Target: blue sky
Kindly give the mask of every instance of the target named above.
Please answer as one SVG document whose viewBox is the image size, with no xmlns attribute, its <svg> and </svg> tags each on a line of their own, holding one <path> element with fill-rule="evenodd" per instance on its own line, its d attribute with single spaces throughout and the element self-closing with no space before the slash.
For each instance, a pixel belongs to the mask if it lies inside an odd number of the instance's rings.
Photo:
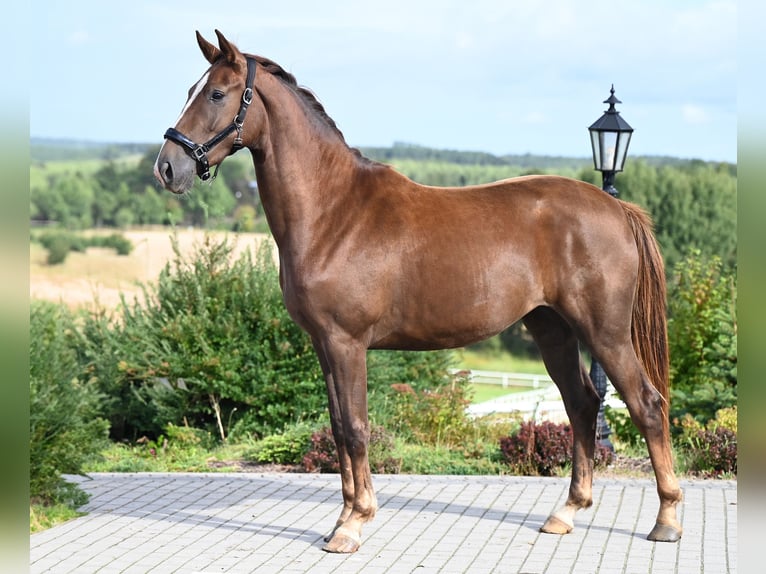
<svg viewBox="0 0 766 574">
<path fill-rule="evenodd" d="M 190 88 L 208 67 L 195 43 L 195 29 L 213 41 L 216 27 L 243 50 L 273 59 L 295 75 L 299 83 L 313 90 L 353 146 L 388 146 L 397 141 L 450 149 L 485 151 L 499 155 L 528 153 L 585 157 L 591 155 L 587 127 L 602 114 L 613 82 L 622 115 L 635 129 L 629 155 L 663 155 L 735 162 L 737 154 L 737 7 L 733 0 L 610 0 L 484 0 L 290 1 L 137 1 L 122 3 L 47 0 L 31 4 L 35 36 L 29 55 L 37 70 L 29 75 L 30 136 L 116 142 L 161 143 L 164 130 L 175 122 Z"/>
</svg>

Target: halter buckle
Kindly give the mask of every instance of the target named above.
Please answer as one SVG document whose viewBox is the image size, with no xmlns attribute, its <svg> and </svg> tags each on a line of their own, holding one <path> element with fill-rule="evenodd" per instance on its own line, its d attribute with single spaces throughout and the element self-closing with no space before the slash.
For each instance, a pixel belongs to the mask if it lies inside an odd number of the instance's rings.
<svg viewBox="0 0 766 574">
<path fill-rule="evenodd" d="M 205 162 L 207 150 L 204 145 L 197 145 L 191 152 L 194 158 L 198 162 Z"/>
</svg>

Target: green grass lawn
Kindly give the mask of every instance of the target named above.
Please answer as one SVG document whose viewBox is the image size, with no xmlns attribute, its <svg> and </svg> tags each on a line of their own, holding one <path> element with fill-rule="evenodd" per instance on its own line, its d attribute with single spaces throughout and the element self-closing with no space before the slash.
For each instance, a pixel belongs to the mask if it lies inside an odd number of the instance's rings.
<svg viewBox="0 0 766 574">
<path fill-rule="evenodd" d="M 531 387 L 513 387 L 515 386 L 504 387 L 500 385 L 492 384 L 476 383 L 471 385 L 471 389 L 473 393 L 472 398 L 472 402 L 474 404 L 491 400 L 510 394 L 518 392 L 522 392 L 531 390 Z"/>
<path fill-rule="evenodd" d="M 455 368 L 530 374 L 539 374 L 548 375 L 541 360 L 537 360 L 517 357 L 511 355 L 505 351 L 478 351 L 470 349 L 461 349 L 457 351 L 458 362 Z M 473 392 L 472 404 L 478 403 L 498 398 L 511 393 L 528 391 L 531 387 L 504 387 L 494 384 L 477 383 L 470 385 Z"/>
<path fill-rule="evenodd" d="M 547 374 L 543 362 L 539 360 L 515 357 L 504 351 L 480 352 L 469 349 L 461 349 L 457 351 L 458 357 L 457 368 L 532 374 Z"/>
</svg>

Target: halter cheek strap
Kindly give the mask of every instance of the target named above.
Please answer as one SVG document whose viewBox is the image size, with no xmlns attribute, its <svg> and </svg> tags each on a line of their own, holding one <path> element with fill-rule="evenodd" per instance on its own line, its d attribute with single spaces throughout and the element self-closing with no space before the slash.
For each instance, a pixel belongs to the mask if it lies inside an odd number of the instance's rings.
<svg viewBox="0 0 766 574">
<path fill-rule="evenodd" d="M 246 86 L 242 96 L 239 111 L 230 124 L 212 138 L 203 144 L 198 144 L 173 127 L 169 128 L 164 135 L 164 139 L 169 139 L 182 146 L 197 163 L 199 176 L 202 181 L 206 181 L 211 178 L 209 162 L 207 155 L 209 151 L 236 130 L 237 135 L 232 145 L 229 156 L 243 147 L 241 136 L 247 110 L 253 98 L 253 88 L 256 72 L 256 61 L 250 57 L 246 57 L 247 65 L 247 73 Z M 212 178 L 215 179 L 218 169 L 217 165 Z"/>
</svg>

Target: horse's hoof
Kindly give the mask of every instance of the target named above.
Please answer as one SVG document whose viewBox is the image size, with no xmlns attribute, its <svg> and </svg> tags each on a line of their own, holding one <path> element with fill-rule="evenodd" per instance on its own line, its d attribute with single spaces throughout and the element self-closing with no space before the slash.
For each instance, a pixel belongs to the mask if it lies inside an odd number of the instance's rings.
<svg viewBox="0 0 766 574">
<path fill-rule="evenodd" d="M 550 516 L 545 523 L 540 529 L 541 532 L 561 535 L 569 533 L 573 530 L 573 525 L 565 522 L 555 516 Z"/>
<path fill-rule="evenodd" d="M 361 542 L 359 540 L 343 534 L 335 533 L 325 546 L 321 549 L 330 553 L 343 553 L 347 554 L 356 552 L 360 548 Z"/>
<path fill-rule="evenodd" d="M 657 523 L 647 537 L 648 540 L 660 542 L 677 542 L 682 537 L 682 529 L 675 526 Z"/>
</svg>

